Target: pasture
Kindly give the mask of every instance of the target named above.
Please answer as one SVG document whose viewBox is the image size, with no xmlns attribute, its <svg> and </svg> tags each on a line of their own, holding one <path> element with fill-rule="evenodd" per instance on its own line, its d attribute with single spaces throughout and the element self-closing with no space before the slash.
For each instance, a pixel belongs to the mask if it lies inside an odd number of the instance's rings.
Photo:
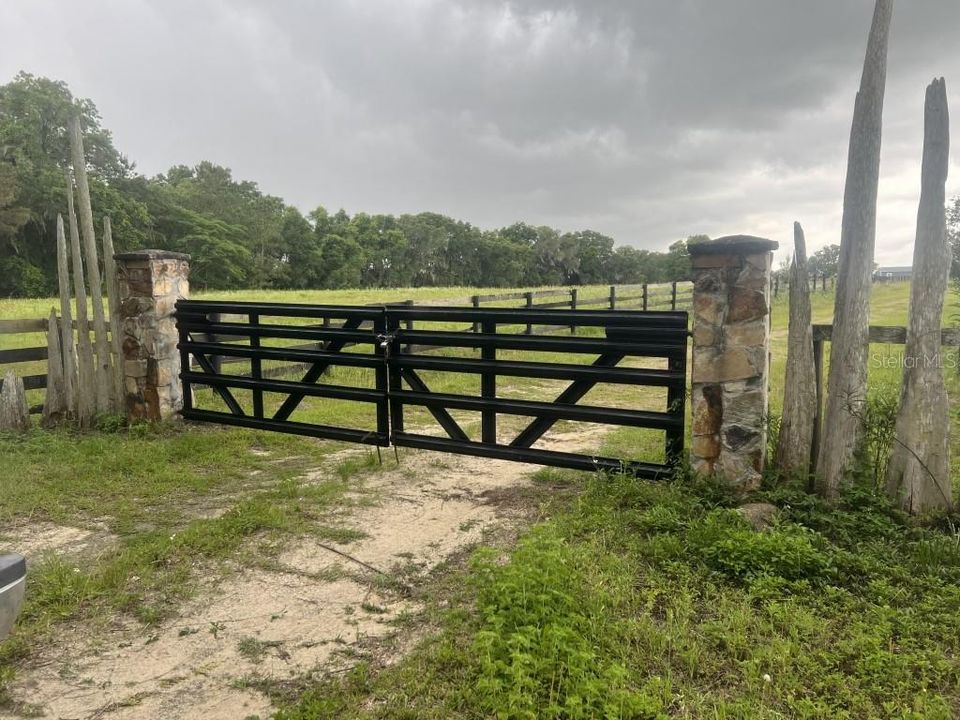
<svg viewBox="0 0 960 720">
<path fill-rule="evenodd" d="M 869 465 L 839 509 L 833 512 L 792 485 L 769 481 L 758 496 L 782 508 L 775 528 L 759 536 L 746 529 L 726 491 L 694 478 L 663 484 L 408 451 L 395 458 L 335 442 L 213 426 L 125 425 L 107 417 L 95 432 L 36 429 L 22 437 L 0 437 L 0 519 L 6 544 L 36 549 L 27 603 L 16 636 L 0 646 L 0 713 L 29 716 L 57 693 L 80 697 L 79 687 L 104 679 L 88 653 L 122 635 L 129 664 L 186 646 L 210 663 L 230 664 L 230 673 L 195 662 L 189 678 L 173 672 L 146 686 L 101 688 L 110 701 L 75 700 L 92 717 L 150 717 L 167 696 L 223 701 L 209 716 L 308 718 L 333 717 L 519 717 L 548 708 L 554 717 L 876 717 L 949 718 L 960 712 L 960 649 L 955 630 L 960 620 L 960 556 L 954 535 L 901 517 L 876 495 Z M 293 640 L 314 627 L 323 605 L 279 606 L 249 622 L 238 605 L 219 615 L 199 611 L 249 584 L 251 576 L 296 578 L 296 594 L 349 581 L 363 592 L 343 597 L 344 616 L 320 651 Z M 211 293 L 203 298 L 355 304 L 468 297 L 475 289 L 433 288 L 417 290 Z M 660 450 L 659 439 L 629 428 L 601 434 L 575 422 L 557 425 L 557 442 L 618 457 L 648 456 Z M 897 394 L 900 346 L 871 347 L 870 387 L 879 414 Z M 444 531 L 374 555 L 382 525 L 428 523 L 458 507 Z M 773 306 L 771 417 L 780 410 L 786 341 L 786 292 Z M 909 284 L 875 286 L 871 323 L 905 324 Z M 652 393 L 630 395 L 599 387 L 592 400 L 620 407 L 647 407 L 663 400 Z M 51 300 L 0 301 L 0 319 L 44 316 Z M 302 412 L 316 423 L 356 411 L 336 402 L 314 400 Z M 508 388 L 514 398 L 551 398 L 557 387 L 541 382 Z M 813 323 L 831 321 L 833 293 L 813 294 Z M 327 547 L 355 559 L 376 557 L 374 572 L 351 561 L 317 563 Z M 407 512 L 416 491 L 428 498 L 429 517 Z M 470 393 L 473 379 L 458 376 L 441 389 Z M 959 396 L 956 372 L 947 370 L 955 408 Z M 874 448 L 883 448 L 883 417 L 878 415 Z M 959 432 L 953 446 L 954 468 L 960 456 Z M 343 376 L 338 381 L 364 384 L 366 378 Z M 951 294 L 946 317 L 959 309 Z"/>
</svg>

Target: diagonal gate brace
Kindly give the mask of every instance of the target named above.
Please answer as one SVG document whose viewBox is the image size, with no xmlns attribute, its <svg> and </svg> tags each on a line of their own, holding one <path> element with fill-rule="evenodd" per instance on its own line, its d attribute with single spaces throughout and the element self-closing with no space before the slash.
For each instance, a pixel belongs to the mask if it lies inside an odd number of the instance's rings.
<svg viewBox="0 0 960 720">
<path fill-rule="evenodd" d="M 453 417 L 444 408 L 431 406 L 426 406 L 429 411 L 452 439 L 463 441 L 469 441 L 469 438 Z M 426 393 L 430 392 L 429 388 L 420 378 L 414 370 L 403 368 L 400 373 L 414 391 Z"/>
<path fill-rule="evenodd" d="M 513 447 L 522 448 L 529 448 L 538 440 L 557 422 L 557 418 L 536 418 L 509 444 Z M 575 404 L 581 399 L 597 384 L 599 380 L 589 379 L 573 381 L 553 402 L 557 404 Z M 625 357 L 625 353 L 606 353 L 599 356 L 592 365 L 596 367 L 614 367 Z"/>
<path fill-rule="evenodd" d="M 246 415 L 242 407 L 232 394 L 229 388 L 215 385 L 209 386 L 218 394 L 233 415 L 240 416 Z M 195 352 L 191 353 L 205 373 L 214 376 L 219 374 L 213 364 L 205 354 Z"/>
<path fill-rule="evenodd" d="M 273 416 L 274 420 L 282 421 L 287 419 L 307 395 L 295 392 L 291 394 L 281 405 Z M 332 363 L 331 359 L 315 362 L 301 379 L 300 383 L 315 383 Z M 348 342 L 347 340 L 330 340 L 323 349 L 330 353 L 340 352 Z M 343 323 L 342 330 L 356 330 L 362 323 L 364 318 L 350 318 Z"/>
</svg>

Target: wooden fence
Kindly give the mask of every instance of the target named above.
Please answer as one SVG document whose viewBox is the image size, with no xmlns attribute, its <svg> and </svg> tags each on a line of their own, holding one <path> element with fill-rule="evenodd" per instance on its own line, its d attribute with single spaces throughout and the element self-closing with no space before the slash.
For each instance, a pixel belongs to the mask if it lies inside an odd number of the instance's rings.
<svg viewBox="0 0 960 720">
<path fill-rule="evenodd" d="M 0 367 L 7 365 L 22 365 L 26 363 L 45 363 L 48 358 L 48 348 L 47 344 L 18 348 L 3 348 L 0 341 Z M 48 319 L 0 319 L 0 336 L 9 335 L 33 335 L 42 334 L 46 336 L 48 329 Z M 47 387 L 47 375 L 45 367 L 42 372 L 35 372 L 32 368 L 27 375 L 21 375 L 25 391 L 42 390 Z M 36 414 L 42 412 L 42 404 L 35 403 L 29 407 L 31 414 Z M 94 324 L 92 320 L 87 322 L 89 332 L 94 331 Z M 72 323 L 72 328 L 77 329 L 77 320 Z M 0 376 L 0 390 L 3 385 L 3 380 Z"/>
<path fill-rule="evenodd" d="M 816 401 L 812 458 L 818 458 L 821 436 L 824 386 L 823 388 L 823 372 L 824 344 L 832 339 L 833 324 L 814 324 L 812 328 L 816 395 Z M 906 327 L 894 326 L 869 326 L 869 343 L 906 345 Z M 941 334 L 941 345 L 945 347 L 960 347 L 960 328 L 943 328 Z"/>
<path fill-rule="evenodd" d="M 828 288 L 832 289 L 835 287 L 836 277 L 820 273 L 809 276 L 809 283 L 812 292 L 819 291 L 825 292 Z M 773 281 L 773 293 L 774 297 L 778 297 L 781 291 L 787 292 L 789 285 L 788 278 L 779 274 L 774 276 Z"/>
<path fill-rule="evenodd" d="M 581 288 L 534 290 L 507 293 L 474 295 L 457 298 L 424 301 L 402 300 L 379 304 L 419 305 L 423 306 L 452 305 L 481 307 L 490 305 L 537 308 L 667 310 L 686 309 L 692 305 L 692 284 L 688 282 L 610 286 L 606 293 L 580 297 Z M 22 348 L 4 349 L 0 340 L 0 366 L 46 362 L 48 350 L 46 344 Z M 46 333 L 48 329 L 48 319 L 0 320 L 0 336 Z M 22 377 L 26 391 L 41 390 L 47 386 L 46 367 L 41 373 L 32 368 Z M 42 412 L 42 405 L 35 402 L 30 407 L 30 413 Z M 220 358 L 219 364 L 235 363 L 241 359 Z M 89 328 L 93 331 L 93 321 L 88 321 Z M 532 332 L 533 328 L 527 328 L 527 332 Z"/>
<path fill-rule="evenodd" d="M 602 295 L 580 296 L 580 288 L 558 289 L 464 296 L 465 297 L 417 301 L 408 299 L 369 304 L 373 306 L 470 306 L 477 308 L 493 305 L 499 307 L 517 307 L 533 309 L 621 309 L 663 311 L 689 308 L 692 304 L 692 282 L 672 282 L 671 283 L 612 286 Z M 285 364 L 279 367 L 261 369 L 262 378 L 278 377 L 306 366 Z M 223 365 L 249 362 L 244 357 L 212 356 L 208 359 L 218 373 Z M 529 325 L 521 331 L 531 335 L 535 330 L 540 333 L 576 332 L 576 328 L 564 326 L 536 327 Z M 245 322 L 247 318 L 226 314 L 213 319 L 224 322 Z M 235 337 L 212 335 L 204 339 L 211 342 L 235 341 Z M 428 352 L 442 349 L 438 347 L 408 346 L 407 351 Z M 289 347 L 293 350 L 317 350 L 316 342 Z M 479 332 L 479 327 L 475 325 L 461 329 L 464 332 Z M 413 321 L 406 321 L 406 330 L 414 330 Z M 323 318 L 322 327 L 330 326 L 330 318 Z M 360 328 L 370 328 L 369 322 Z"/>
</svg>

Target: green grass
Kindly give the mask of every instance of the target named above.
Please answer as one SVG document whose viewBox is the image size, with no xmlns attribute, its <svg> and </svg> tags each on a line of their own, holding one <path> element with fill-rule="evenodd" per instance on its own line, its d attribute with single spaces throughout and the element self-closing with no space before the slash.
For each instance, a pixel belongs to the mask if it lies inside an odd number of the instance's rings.
<svg viewBox="0 0 960 720">
<path fill-rule="evenodd" d="M 322 513 L 342 503 L 346 485 L 376 467 L 376 454 L 367 453 L 340 461 L 331 471 L 332 481 L 315 484 L 296 479 L 344 445 L 278 434 L 228 428 L 141 424 L 129 428 L 105 418 L 98 432 L 36 429 L 24 436 L 0 436 L 4 472 L 0 477 L 0 523 L 13 538 L 31 524 L 44 523 L 88 529 L 103 539 L 92 556 L 70 560 L 50 558 L 31 564 L 28 596 L 15 637 L 0 648 L 0 671 L 5 679 L 59 623 L 72 619 L 90 623 L 121 611 L 149 624 L 169 615 L 194 589 L 200 568 L 217 576 L 258 547 L 274 553 L 283 539 L 308 532 L 345 543 L 362 535 L 322 523 Z M 206 295 L 249 300 L 357 304 L 403 299 L 444 300 L 486 291 L 462 288 L 435 288 L 418 290 L 266 293 L 250 291 Z M 293 420 L 375 428 L 372 405 L 307 398 L 293 416 Z M 424 372 L 424 379 L 437 391 L 475 393 L 480 389 L 477 376 Z M 0 318 L 44 317 L 54 300 L 0 300 Z M 502 384 L 501 391 L 507 397 L 550 397 L 562 388 L 562 382 Z M 324 377 L 324 382 L 372 388 L 372 372 L 338 367 Z M 43 335 L 0 335 L 0 348 L 42 345 Z M 599 388 L 592 394 L 593 402 L 614 404 L 625 401 L 610 388 Z M 409 427 L 436 425 L 426 411 L 410 411 Z M 220 401 L 207 389 L 196 393 L 199 405 L 216 408 Z M 479 429 L 479 416 L 463 412 L 457 416 L 472 433 Z M 591 359 L 543 352 L 540 358 L 582 362 Z M 657 390 L 628 400 L 634 404 L 658 402 Z M 13 366 L 22 373 L 43 372 L 43 362 Z M 581 298 L 605 295 L 605 287 L 581 291 Z M 658 452 L 657 442 L 636 449 L 636 453 Z M 280 398 L 266 394 L 266 409 L 275 408 Z M 248 393 L 236 393 L 248 410 L 253 402 Z M 43 394 L 34 393 L 33 401 L 40 402 Z"/>
<path fill-rule="evenodd" d="M 78 621 L 89 627 L 127 615 L 149 626 L 173 614 L 194 591 L 200 578 L 220 579 L 238 567 L 268 563 L 288 539 L 310 533 L 349 542 L 358 535 L 324 523 L 326 515 L 355 501 L 345 499 L 345 492 L 362 489 L 357 474 L 375 469 L 375 456 L 364 454 L 326 479 L 306 480 L 303 472 L 323 464 L 327 455 L 345 445 L 278 434 L 211 427 L 200 430 L 173 424 L 146 424 L 107 433 L 36 430 L 21 436 L 0 435 L 4 471 L 0 476 L 0 526 L 14 536 L 41 522 L 94 530 L 94 546 L 78 555 L 49 555 L 31 563 L 26 598 L 14 635 L 0 645 L 0 709 L 16 709 L 3 690 L 20 664 L 54 635 L 60 622 Z M 0 537 L 0 549 L 9 544 Z"/>
<path fill-rule="evenodd" d="M 231 567 L 255 565 L 277 551 L 284 539 L 312 531 L 325 512 L 345 503 L 343 497 L 348 486 L 338 479 L 307 484 L 291 479 L 278 482 L 268 489 L 249 492 L 215 517 L 189 520 L 180 524 L 132 533 L 101 551 L 95 560 L 52 556 L 31 569 L 27 596 L 20 615 L 16 634 L 0 645 L 0 678 L 10 678 L 18 663 L 26 659 L 39 643 L 48 640 L 59 622 L 81 619 L 89 625 L 103 618 L 127 614 L 149 626 L 172 614 L 194 590 L 199 572 L 214 578 L 229 573 Z M 4 704 L 3 686 L 0 682 L 0 709 Z"/>
<path fill-rule="evenodd" d="M 956 536 L 912 524 L 868 488 L 854 487 L 834 510 L 797 487 L 770 482 L 755 499 L 775 502 L 782 510 L 777 524 L 765 533 L 754 533 L 732 508 L 735 501 L 722 487 L 686 478 L 657 485 L 624 478 L 549 471 L 551 483 L 563 479 L 581 489 L 577 502 L 553 509 L 551 518 L 529 531 L 504 563 L 493 551 L 480 551 L 461 575 L 440 580 L 428 616 L 439 630 L 398 664 L 386 667 L 359 665 L 351 674 L 301 688 L 266 687 L 283 706 L 281 720 L 336 718 L 802 718 L 953 718 L 960 709 L 960 549 Z"/>
<path fill-rule="evenodd" d="M 287 720 L 312 718 L 649 718 L 950 718 L 960 716 L 960 589 L 960 540 L 953 530 L 918 525 L 890 507 L 866 473 L 836 507 L 827 507 L 796 486 L 770 480 L 755 499 L 770 501 L 781 507 L 779 523 L 766 533 L 756 533 L 730 508 L 735 502 L 722 487 L 688 479 L 657 485 L 604 476 L 591 477 L 552 470 L 537 474 L 548 483 L 581 486 L 580 500 L 530 531 L 505 563 L 491 551 L 481 551 L 460 577 L 438 580 L 438 598 L 427 614 L 439 630 L 400 663 L 384 668 L 360 664 L 349 675 L 294 689 L 266 686 L 285 707 L 278 717 Z M 903 347 L 874 345 L 871 349 L 870 387 L 874 398 L 895 397 L 900 373 L 894 360 Z M 875 288 L 871 322 L 880 325 L 905 325 L 910 286 L 885 285 Z M 786 300 L 775 302 L 773 322 L 772 412 L 778 412 L 785 364 Z M 608 438 L 605 454 L 619 455 L 637 445 L 636 431 L 622 429 Z M 813 295 L 814 323 L 831 321 L 832 292 Z M 949 297 L 947 317 L 956 312 L 955 298 Z M 947 378 L 956 399 L 956 376 Z"/>
<path fill-rule="evenodd" d="M 27 518 L 83 527 L 104 525 L 112 533 L 123 536 L 138 533 L 149 527 L 173 527 L 218 498 L 227 499 L 251 484 L 251 475 L 268 471 L 272 480 L 279 482 L 321 462 L 334 447 L 274 433 L 209 428 L 199 432 L 173 424 L 143 424 L 112 432 L 79 433 L 67 430 L 34 431 L 22 436 L 0 435 L 0 454 L 3 458 L 4 473 L 0 481 L 0 528 Z"/>
</svg>

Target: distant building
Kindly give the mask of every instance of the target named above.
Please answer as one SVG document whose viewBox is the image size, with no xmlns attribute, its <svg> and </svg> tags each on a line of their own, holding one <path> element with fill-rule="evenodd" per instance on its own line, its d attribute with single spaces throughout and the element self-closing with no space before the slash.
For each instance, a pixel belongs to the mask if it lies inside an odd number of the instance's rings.
<svg viewBox="0 0 960 720">
<path fill-rule="evenodd" d="M 875 270 L 873 274 L 873 280 L 876 282 L 884 282 L 907 281 L 911 280 L 912 276 L 912 267 L 908 266 L 899 267 L 891 266 L 889 267 L 880 267 Z"/>
</svg>

